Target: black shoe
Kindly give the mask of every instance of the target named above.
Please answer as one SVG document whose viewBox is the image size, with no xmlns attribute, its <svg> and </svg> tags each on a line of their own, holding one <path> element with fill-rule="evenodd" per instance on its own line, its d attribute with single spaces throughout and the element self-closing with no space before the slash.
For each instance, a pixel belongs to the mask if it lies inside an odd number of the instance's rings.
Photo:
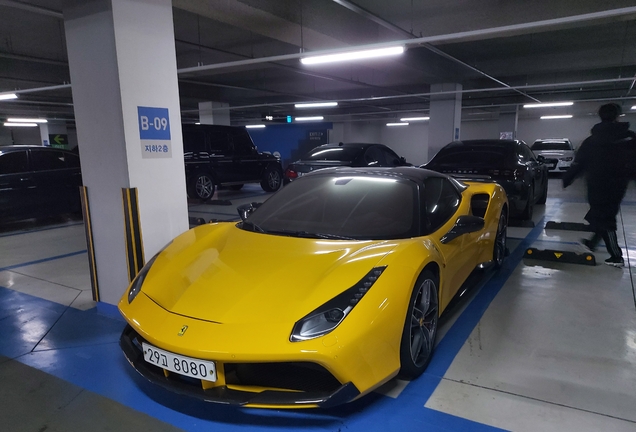
<svg viewBox="0 0 636 432">
<path fill-rule="evenodd" d="M 621 268 L 624 266 L 624 259 L 621 257 L 611 257 L 605 260 L 605 264 L 616 267 Z"/>
<path fill-rule="evenodd" d="M 584 248 L 588 250 L 590 252 L 594 252 L 595 250 L 595 246 L 592 246 L 592 244 L 590 240 L 586 239 L 581 239 L 580 243 L 582 244 Z"/>
</svg>

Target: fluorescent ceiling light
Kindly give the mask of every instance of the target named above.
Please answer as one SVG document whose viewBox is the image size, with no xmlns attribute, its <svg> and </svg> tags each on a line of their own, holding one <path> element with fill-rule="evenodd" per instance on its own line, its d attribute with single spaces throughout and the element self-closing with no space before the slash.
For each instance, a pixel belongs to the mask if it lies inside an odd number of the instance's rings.
<svg viewBox="0 0 636 432">
<path fill-rule="evenodd" d="M 570 115 L 550 115 L 546 116 L 542 116 L 539 118 L 544 119 L 564 119 L 571 118 L 574 116 Z"/>
<path fill-rule="evenodd" d="M 333 62 L 347 61 L 372 58 L 385 56 L 402 54 L 405 51 L 403 46 L 357 51 L 348 52 L 336 54 L 325 55 L 301 58 L 301 63 L 309 65 Z"/>
<path fill-rule="evenodd" d="M 388 123 L 385 125 L 391 127 L 396 126 L 407 126 L 410 124 L 407 122 L 404 122 L 400 123 Z"/>
<path fill-rule="evenodd" d="M 7 93 L 3 94 L 0 94 L 0 100 L 7 100 L 16 99 L 18 98 L 17 94 L 13 93 Z"/>
<path fill-rule="evenodd" d="M 315 103 L 299 103 L 295 104 L 295 108 L 305 108 L 324 107 L 333 107 L 338 106 L 338 102 L 317 102 Z"/>
<path fill-rule="evenodd" d="M 553 107 L 568 106 L 572 106 L 574 102 L 555 102 L 551 103 L 546 103 L 526 104 L 522 106 L 525 108 L 536 108 Z"/>
<path fill-rule="evenodd" d="M 33 118 L 9 118 L 8 117 L 7 122 L 24 123 L 47 123 L 47 119 Z"/>
<path fill-rule="evenodd" d="M 416 121 L 423 121 L 430 120 L 430 117 L 411 117 L 407 118 L 401 118 L 400 120 L 401 122 Z"/>
<path fill-rule="evenodd" d="M 319 121 L 324 119 L 324 117 L 322 116 L 311 116 L 309 117 L 295 117 L 295 121 Z"/>
<path fill-rule="evenodd" d="M 635 105 L 631 107 L 631 110 L 636 110 L 636 105 Z"/>
<path fill-rule="evenodd" d="M 30 123 L 20 122 L 14 123 L 10 122 L 6 122 L 5 121 L 4 126 L 11 127 L 36 127 L 39 126 L 35 123 Z"/>
<path fill-rule="evenodd" d="M 259 124 L 253 124 L 249 125 L 245 125 L 245 128 L 252 129 L 265 128 L 266 126 L 267 125 Z"/>
</svg>

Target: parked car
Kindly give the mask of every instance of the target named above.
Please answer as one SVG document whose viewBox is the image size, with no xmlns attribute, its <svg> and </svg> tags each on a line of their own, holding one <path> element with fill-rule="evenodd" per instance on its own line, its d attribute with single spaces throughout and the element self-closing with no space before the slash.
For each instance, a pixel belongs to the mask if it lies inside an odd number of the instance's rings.
<svg viewBox="0 0 636 432">
<path fill-rule="evenodd" d="M 494 180 L 503 186 L 510 202 L 510 217 L 518 217 L 522 219 L 532 219 L 534 204 L 545 204 L 548 191 L 548 169 L 542 157 L 537 158 L 526 144 L 520 140 L 504 140 L 485 139 L 481 140 L 468 140 L 451 142 L 444 147 L 426 164 L 421 167 L 456 176 L 466 175 L 470 176 L 481 175 Z"/>
<path fill-rule="evenodd" d="M 59 149 L 32 145 L 34 146 L 0 146 L 0 220 L 15 220 L 31 218 L 54 216 L 64 213 L 75 213 L 81 211 L 80 188 L 82 183 L 79 156 L 69 151 Z"/>
<path fill-rule="evenodd" d="M 356 167 L 390 167 L 408 165 L 403 157 L 398 156 L 392 149 L 385 145 L 381 144 L 353 143 L 341 143 L 334 144 L 324 144 L 313 149 L 303 156 L 301 159 L 290 164 L 285 171 L 284 183 L 286 184 L 308 173 L 322 168 L 343 166 Z"/>
<path fill-rule="evenodd" d="M 574 148 L 569 139 L 565 138 L 561 139 L 538 139 L 532 144 L 531 149 L 536 156 L 543 156 L 546 160 L 545 162 L 550 172 L 564 172 L 569 168 L 574 158 Z"/>
<path fill-rule="evenodd" d="M 174 392 L 212 402 L 262 408 L 297 408 L 328 407 L 358 399 L 398 374 L 405 379 L 413 379 L 425 371 L 434 349 L 439 317 L 475 268 L 486 264 L 499 269 L 505 258 L 508 214 L 508 202 L 503 187 L 491 181 L 463 182 L 435 172 L 412 167 L 389 168 L 330 168 L 311 173 L 289 184 L 258 206 L 249 203 L 238 207 L 243 221 L 205 224 L 179 236 L 143 267 L 117 305 L 128 324 L 121 335 L 120 346 L 131 365 L 147 379 Z"/>
<path fill-rule="evenodd" d="M 259 183 L 265 192 L 275 192 L 282 184 L 282 168 L 279 160 L 274 155 L 258 152 L 247 130 L 243 127 L 238 127 L 218 125 L 194 125 L 188 124 L 182 126 L 187 190 L 190 197 L 204 200 L 208 200 L 213 197 L 217 186 L 228 186 L 237 190 L 247 183 Z"/>
</svg>

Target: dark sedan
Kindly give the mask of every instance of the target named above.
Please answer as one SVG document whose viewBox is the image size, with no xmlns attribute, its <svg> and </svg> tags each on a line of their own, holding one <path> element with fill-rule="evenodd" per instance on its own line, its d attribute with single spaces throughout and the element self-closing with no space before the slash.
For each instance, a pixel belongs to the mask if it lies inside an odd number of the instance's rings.
<svg viewBox="0 0 636 432">
<path fill-rule="evenodd" d="M 523 219 L 532 219 L 534 204 L 545 204 L 548 190 L 548 168 L 542 157 L 537 158 L 529 147 L 522 140 L 465 140 L 452 142 L 443 147 L 423 168 L 461 177 L 486 176 L 500 183 L 507 193 L 510 205 L 510 215 Z"/>
<path fill-rule="evenodd" d="M 284 176 L 284 182 L 287 183 L 310 172 L 323 168 L 344 166 L 353 167 L 391 167 L 408 165 L 403 157 L 398 156 L 394 151 L 385 145 L 380 144 L 358 143 L 341 143 L 334 144 L 325 144 L 315 148 L 310 151 L 299 160 L 292 163 L 287 167 Z"/>
<path fill-rule="evenodd" d="M 37 146 L 2 146 L 0 150 L 0 220 L 14 220 L 58 215 L 64 213 L 72 213 L 81 211 L 79 186 L 82 186 L 79 156 L 72 152 L 60 149 Z"/>
</svg>

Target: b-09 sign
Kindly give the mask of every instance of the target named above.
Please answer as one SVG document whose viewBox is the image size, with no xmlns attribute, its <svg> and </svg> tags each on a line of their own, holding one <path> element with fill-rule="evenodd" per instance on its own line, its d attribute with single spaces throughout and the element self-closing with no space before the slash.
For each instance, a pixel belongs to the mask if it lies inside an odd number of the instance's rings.
<svg viewBox="0 0 636 432">
<path fill-rule="evenodd" d="M 143 158 L 169 158 L 172 156 L 169 112 L 168 108 L 144 107 L 138 106 L 138 118 L 142 155 Z"/>
</svg>

